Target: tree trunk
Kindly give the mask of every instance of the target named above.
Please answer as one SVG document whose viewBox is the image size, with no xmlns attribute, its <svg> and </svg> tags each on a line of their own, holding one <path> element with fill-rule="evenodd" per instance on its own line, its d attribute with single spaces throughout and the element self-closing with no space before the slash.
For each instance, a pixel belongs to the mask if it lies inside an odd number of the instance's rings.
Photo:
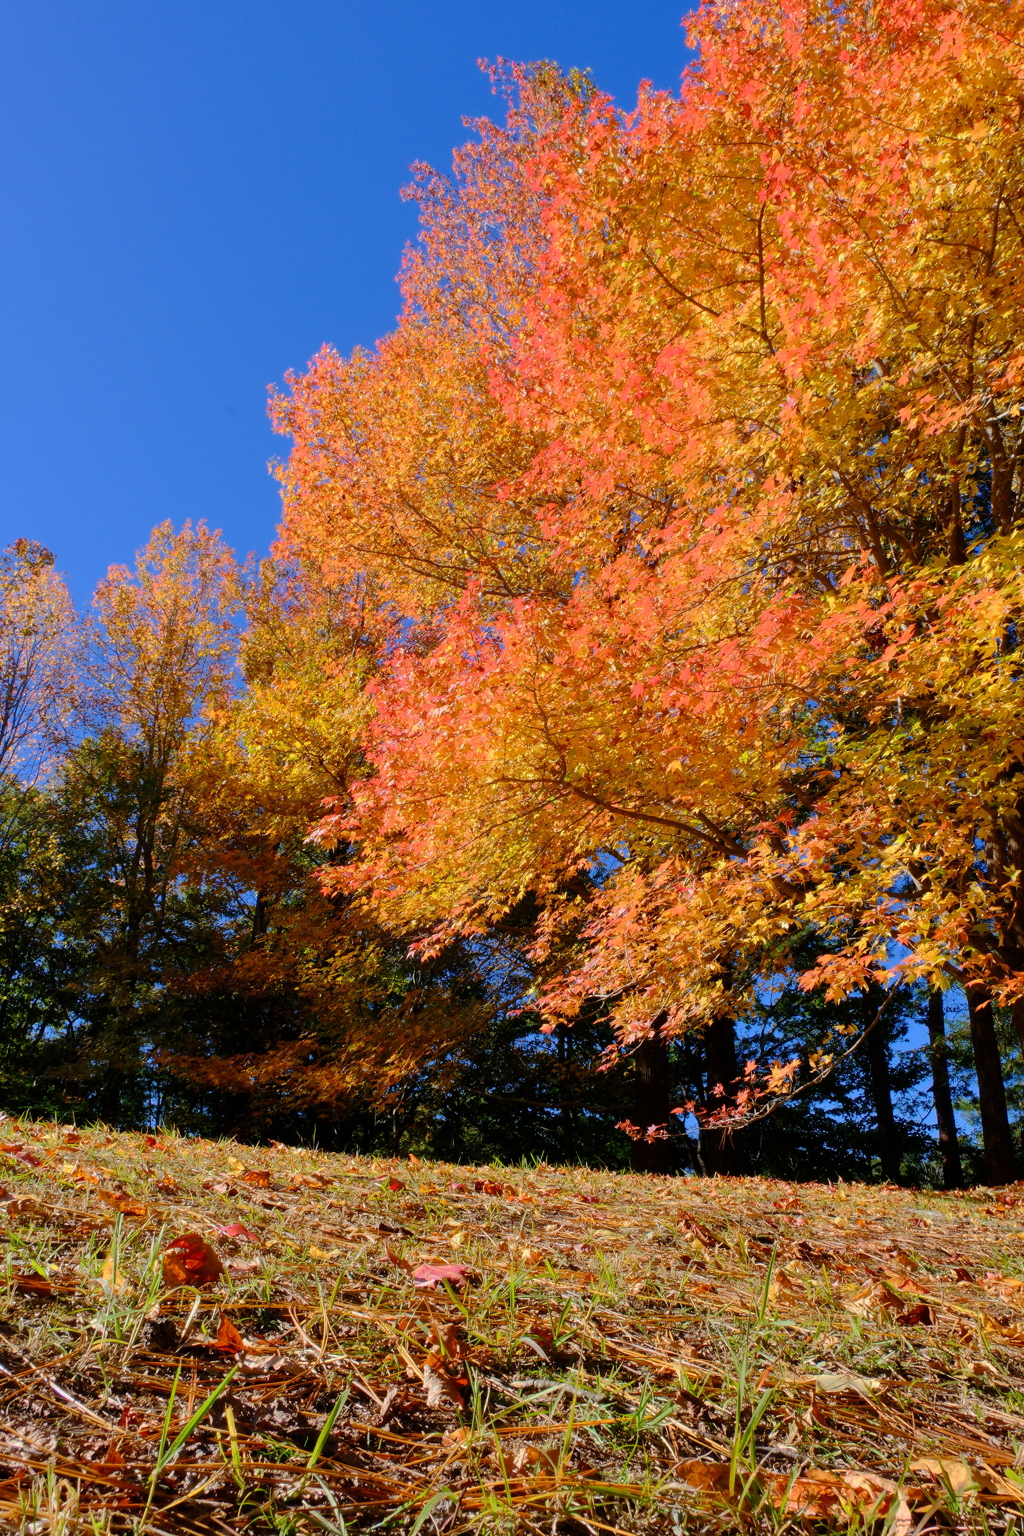
<svg viewBox="0 0 1024 1536">
<path fill-rule="evenodd" d="M 887 1182 L 899 1184 L 901 1175 L 897 1127 L 893 1108 L 888 1050 L 884 1037 L 877 1026 L 867 1032 L 865 1044 L 873 1104 L 875 1111 L 879 1160 L 883 1177 Z"/>
<path fill-rule="evenodd" d="M 726 1016 L 713 1019 L 703 1032 L 707 1089 L 707 1107 L 711 1113 L 734 1102 L 739 1069 L 736 1051 L 734 1021 Z M 740 1132 L 726 1129 L 710 1129 L 701 1132 L 700 1152 L 705 1174 L 712 1175 L 742 1176 L 748 1172 L 748 1166 Z M 723 1091 L 719 1093 L 714 1092 L 719 1086 Z"/>
<path fill-rule="evenodd" d="M 936 988 L 930 991 L 928 998 L 927 1023 L 931 1046 L 930 1052 L 933 1092 L 939 1147 L 943 1172 L 943 1187 L 948 1190 L 963 1187 L 963 1177 L 949 1077 L 947 1050 L 944 1023 L 944 1009 L 942 992 Z"/>
<path fill-rule="evenodd" d="M 973 985 L 966 988 L 971 1034 L 977 1079 L 985 1158 L 986 1182 L 993 1186 L 1013 1182 L 1016 1178 L 1016 1163 L 1008 1113 L 998 1045 L 995 1032 L 991 998 L 982 986 Z"/>
<path fill-rule="evenodd" d="M 632 1055 L 633 1081 L 633 1105 L 630 1118 L 645 1133 L 650 1126 L 661 1126 L 670 1131 L 671 1110 L 668 1079 L 668 1048 L 662 1029 L 664 1018 L 662 1013 L 653 1022 L 651 1035 L 639 1043 Z M 631 1142 L 631 1168 L 636 1172 L 671 1174 L 673 1160 L 670 1140 L 659 1139 L 652 1142 L 640 1140 Z"/>
</svg>

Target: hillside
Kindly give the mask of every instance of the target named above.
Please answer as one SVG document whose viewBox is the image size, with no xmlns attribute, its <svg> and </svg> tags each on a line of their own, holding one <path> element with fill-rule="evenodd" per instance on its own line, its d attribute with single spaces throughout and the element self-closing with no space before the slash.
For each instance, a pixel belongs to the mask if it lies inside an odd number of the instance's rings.
<svg viewBox="0 0 1024 1536">
<path fill-rule="evenodd" d="M 1024 1262 L 1024 1207 L 1014 1190 L 948 1195 L 872 1187 L 644 1178 L 568 1169 L 476 1169 L 7 1122 L 0 1131 L 6 1234 L 0 1369 L 5 1381 L 0 1448 L 0 1522 L 6 1530 L 43 1533 L 393 1531 L 653 1532 L 792 1528 L 1002 1531 L 1024 1512 Z"/>
</svg>

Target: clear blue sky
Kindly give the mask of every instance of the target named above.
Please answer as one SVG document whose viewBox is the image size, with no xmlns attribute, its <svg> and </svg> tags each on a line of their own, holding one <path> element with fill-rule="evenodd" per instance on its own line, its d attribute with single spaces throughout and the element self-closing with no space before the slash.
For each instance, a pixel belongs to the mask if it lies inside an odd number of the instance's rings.
<svg viewBox="0 0 1024 1536">
<path fill-rule="evenodd" d="M 467 137 L 461 118 L 500 111 L 475 60 L 500 56 L 592 69 L 597 82 L 629 108 L 641 78 L 674 89 L 686 60 L 679 0 L 261 0 L 8 0 L 0 6 L 0 378 L 3 469 L 0 544 L 22 534 L 49 544 L 81 604 L 110 562 L 129 560 L 156 521 L 206 518 L 241 552 L 267 547 L 277 515 L 277 494 L 265 464 L 286 445 L 270 433 L 265 416 L 266 388 L 329 342 L 346 351 L 389 330 L 397 310 L 396 272 L 416 215 L 398 196 L 414 159 L 448 168 L 452 148 Z"/>
</svg>

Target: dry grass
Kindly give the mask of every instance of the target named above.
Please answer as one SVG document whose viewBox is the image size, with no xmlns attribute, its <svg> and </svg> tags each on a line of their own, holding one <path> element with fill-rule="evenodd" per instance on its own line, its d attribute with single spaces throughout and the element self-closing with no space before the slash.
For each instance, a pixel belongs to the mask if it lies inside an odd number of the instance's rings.
<svg viewBox="0 0 1024 1536">
<path fill-rule="evenodd" d="M 95 1132 L 8 1122 L 0 1132 L 7 1233 L 0 1343 L 0 1527 L 52 1536 L 146 1533 L 464 1532 L 893 1531 L 1019 1531 L 1024 1510 L 1024 1210 L 1012 1191 L 947 1196 L 882 1188 L 648 1178 L 560 1169 L 478 1170 Z M 167 1288 L 163 1253 L 185 1232 L 210 1242 L 227 1268 L 211 1285 Z M 411 1274 L 422 1262 L 465 1266 L 465 1284 L 421 1289 Z"/>
</svg>

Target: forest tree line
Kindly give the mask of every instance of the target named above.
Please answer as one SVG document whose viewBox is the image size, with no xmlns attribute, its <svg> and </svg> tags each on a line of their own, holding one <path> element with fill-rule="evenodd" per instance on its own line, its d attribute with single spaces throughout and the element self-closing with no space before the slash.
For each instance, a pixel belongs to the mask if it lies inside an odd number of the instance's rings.
<svg viewBox="0 0 1024 1536">
<path fill-rule="evenodd" d="M 494 70 L 506 121 L 479 123 L 448 176 L 417 170 L 421 236 L 405 255 L 397 328 L 371 351 L 324 351 L 272 403 L 275 426 L 289 439 L 279 537 L 269 560 L 240 563 L 205 526 L 158 527 L 132 568 L 114 567 L 78 616 L 47 552 L 24 538 L 3 553 L 0 703 L 3 1102 L 7 1110 L 471 1159 L 536 1157 L 668 1171 L 1004 1184 L 1024 1172 L 1024 742 L 1020 725 L 1024 440 L 1024 73 L 1017 2 L 883 4 L 856 12 L 800 0 L 784 5 L 707 4 L 691 23 L 697 59 L 677 95 L 642 88 L 636 112 L 624 114 L 585 77 L 542 65 Z"/>
</svg>

